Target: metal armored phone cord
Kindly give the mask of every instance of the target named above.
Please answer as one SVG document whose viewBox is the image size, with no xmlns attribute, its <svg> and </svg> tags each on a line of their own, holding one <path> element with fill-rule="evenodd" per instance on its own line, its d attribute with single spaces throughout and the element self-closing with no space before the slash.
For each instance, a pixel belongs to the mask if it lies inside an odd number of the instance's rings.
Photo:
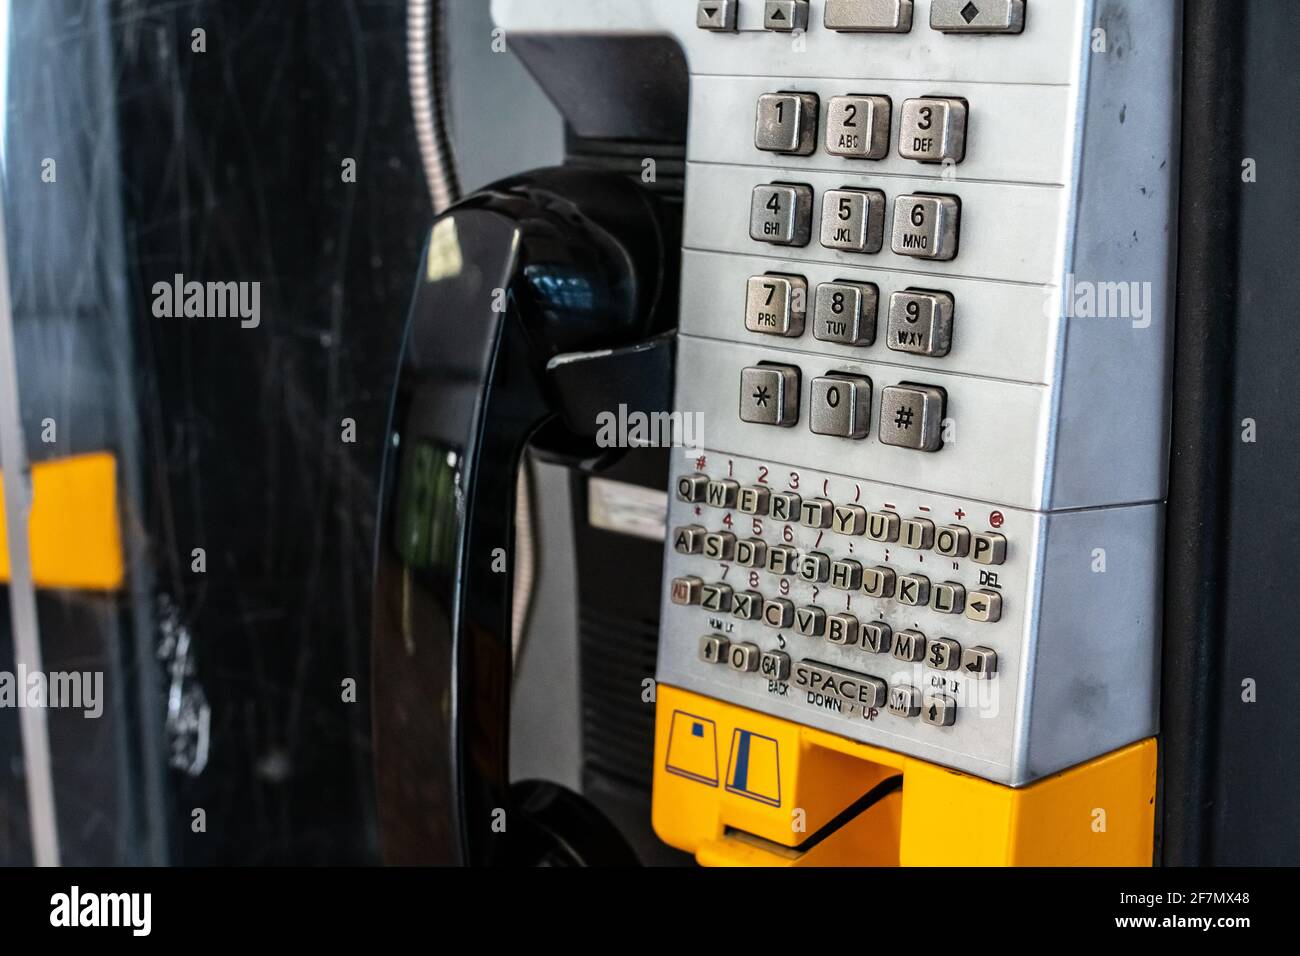
<svg viewBox="0 0 1300 956">
<path fill-rule="evenodd" d="M 445 13 L 443 0 L 408 0 L 407 30 L 408 78 L 413 120 L 423 167 L 435 217 L 460 199 L 460 188 L 449 133 L 445 63 Z"/>
</svg>

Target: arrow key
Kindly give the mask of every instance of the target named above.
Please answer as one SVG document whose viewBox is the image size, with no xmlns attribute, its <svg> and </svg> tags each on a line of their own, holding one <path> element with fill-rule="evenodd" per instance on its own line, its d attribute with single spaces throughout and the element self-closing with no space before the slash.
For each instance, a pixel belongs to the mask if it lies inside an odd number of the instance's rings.
<svg viewBox="0 0 1300 956">
<path fill-rule="evenodd" d="M 969 620 L 985 623 L 993 623 L 999 621 L 1002 611 L 1002 599 L 999 593 L 985 589 L 979 589 L 970 593 L 966 600 L 965 615 Z"/>
<path fill-rule="evenodd" d="M 973 679 L 979 680 L 988 679 L 997 673 L 997 653 L 991 649 L 980 646 L 965 649 L 962 653 L 960 671 Z"/>
<path fill-rule="evenodd" d="M 922 718 L 925 723 L 937 726 L 950 726 L 954 724 L 956 712 L 956 701 L 947 695 L 933 694 L 925 697 L 921 713 Z"/>
<path fill-rule="evenodd" d="M 697 28 L 718 32 L 734 32 L 737 28 L 737 0 L 699 0 L 697 11 Z"/>
<path fill-rule="evenodd" d="M 802 31 L 807 29 L 809 0 L 766 0 L 764 8 L 764 28 L 770 31 L 787 32 Z"/>
</svg>

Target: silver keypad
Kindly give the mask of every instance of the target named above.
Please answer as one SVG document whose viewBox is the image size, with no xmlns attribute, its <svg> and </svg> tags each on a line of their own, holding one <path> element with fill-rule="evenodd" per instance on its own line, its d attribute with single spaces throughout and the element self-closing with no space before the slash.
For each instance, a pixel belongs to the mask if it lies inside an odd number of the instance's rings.
<svg viewBox="0 0 1300 956">
<path fill-rule="evenodd" d="M 819 529 L 829 528 L 832 520 L 834 505 L 829 499 L 818 498 L 803 501 L 800 509 L 799 518 L 800 523 L 807 527 Z"/>
<path fill-rule="evenodd" d="M 825 147 L 828 154 L 852 159 L 881 160 L 888 154 L 892 108 L 891 100 L 887 96 L 866 95 L 835 96 L 828 102 Z"/>
<path fill-rule="evenodd" d="M 772 183 L 756 186 L 753 192 L 751 207 L 750 234 L 752 239 L 770 244 L 801 247 L 809 244 L 811 233 L 813 190 L 808 185 Z"/>
<path fill-rule="evenodd" d="M 962 34 L 1020 34 L 1024 28 L 1026 12 L 1026 0 L 942 0 L 931 0 L 930 25 L 932 29 L 947 33 Z"/>
<path fill-rule="evenodd" d="M 977 679 L 987 679 L 997 672 L 997 655 L 995 651 L 983 646 L 978 646 L 963 650 L 960 670 L 968 676 Z"/>
<path fill-rule="evenodd" d="M 753 672 L 758 670 L 762 652 L 757 645 L 750 643 L 736 643 L 731 645 L 728 651 L 728 663 L 735 670 L 743 672 Z"/>
<path fill-rule="evenodd" d="M 791 427 L 797 423 L 799 410 L 800 373 L 797 367 L 769 364 L 744 368 L 741 375 L 740 398 L 740 419 L 745 422 L 782 427 Z"/>
<path fill-rule="evenodd" d="M 764 597 L 757 591 L 747 590 L 734 593 L 732 603 L 732 616 L 738 619 L 751 621 L 760 619 Z"/>
<path fill-rule="evenodd" d="M 861 587 L 863 572 L 863 567 L 861 563 L 850 559 L 832 561 L 829 582 L 832 588 L 848 591 L 856 591 Z"/>
<path fill-rule="evenodd" d="M 730 644 L 724 636 L 710 634 L 703 636 L 700 641 L 699 650 L 699 655 L 702 660 L 708 663 L 722 663 L 726 660 Z"/>
<path fill-rule="evenodd" d="M 762 654 L 759 670 L 762 676 L 770 680 L 783 681 L 787 680 L 790 674 L 791 666 L 791 660 L 788 654 L 778 651 L 767 651 Z"/>
<path fill-rule="evenodd" d="M 751 332 L 786 337 L 798 337 L 803 334 L 807 307 L 807 280 L 799 276 L 770 273 L 765 275 L 751 277 L 747 284 L 745 323 L 746 329 Z"/>
<path fill-rule="evenodd" d="M 911 518 L 902 520 L 901 525 L 899 543 L 904 547 L 914 550 L 928 550 L 932 547 L 934 538 L 934 524 L 931 520 L 924 518 Z"/>
<path fill-rule="evenodd" d="M 835 699 L 847 704 L 859 705 L 868 710 L 879 708 L 886 703 L 887 686 L 882 679 L 849 670 L 824 664 L 814 660 L 804 659 L 799 662 L 795 669 L 795 685 L 816 695 Z"/>
<path fill-rule="evenodd" d="M 868 377 L 839 373 L 813 379 L 810 389 L 810 430 L 816 434 L 858 440 L 866 438 L 869 434 L 872 398 L 872 382 Z"/>
<path fill-rule="evenodd" d="M 815 296 L 813 334 L 817 340 L 852 346 L 870 346 L 875 342 L 879 295 L 878 287 L 873 284 L 839 280 L 818 285 Z"/>
<path fill-rule="evenodd" d="M 798 552 L 795 548 L 785 545 L 773 545 L 768 548 L 767 555 L 766 570 L 770 573 L 783 576 L 795 574 Z"/>
<path fill-rule="evenodd" d="M 697 28 L 718 32 L 728 32 L 735 31 L 737 26 L 737 16 L 738 0 L 699 0 L 697 8 Z"/>
<path fill-rule="evenodd" d="M 916 258 L 945 261 L 955 258 L 959 243 L 960 202 L 956 197 L 945 195 L 914 194 L 898 196 L 895 201 L 891 248 L 895 254 Z"/>
<path fill-rule="evenodd" d="M 695 576 L 675 577 L 670 584 L 670 596 L 673 603 L 685 606 L 691 606 L 700 604 L 704 582 L 701 578 Z"/>
<path fill-rule="evenodd" d="M 752 515 L 766 515 L 769 509 L 770 493 L 769 489 L 759 486 L 748 486 L 740 489 L 737 500 L 737 507 L 742 513 Z"/>
<path fill-rule="evenodd" d="M 983 532 L 974 535 L 971 558 L 977 563 L 987 565 L 999 565 L 1005 562 L 1007 543 L 1005 536 L 995 532 Z"/>
<path fill-rule="evenodd" d="M 764 11 L 764 28 L 771 31 L 784 32 L 807 30 L 809 6 L 808 0 L 765 0 Z"/>
<path fill-rule="evenodd" d="M 692 503 L 699 503 L 705 499 L 709 479 L 707 475 L 696 473 L 696 474 L 680 476 L 676 484 L 677 494 L 680 500 Z"/>
<path fill-rule="evenodd" d="M 951 349 L 954 311 L 954 298 L 948 293 L 910 289 L 893 293 L 890 297 L 886 345 L 890 350 L 932 357 L 945 357 Z"/>
<path fill-rule="evenodd" d="M 927 649 L 925 661 L 928 666 L 934 669 L 944 671 L 951 671 L 960 668 L 962 649 L 958 642 L 949 638 L 930 638 Z"/>
<path fill-rule="evenodd" d="M 884 193 L 878 190 L 838 189 L 827 191 L 823 198 L 820 242 L 824 248 L 863 254 L 875 254 L 883 248 L 885 204 Z"/>
<path fill-rule="evenodd" d="M 959 614 L 964 610 L 965 594 L 965 589 L 963 585 L 952 582 L 940 582 L 934 584 L 931 591 L 930 604 L 931 609 L 939 613 L 948 614 Z"/>
<path fill-rule="evenodd" d="M 829 579 L 830 565 L 830 559 L 827 554 L 818 552 L 810 552 L 802 557 L 799 562 L 798 573 L 799 577 L 805 581 L 816 584 L 824 583 Z"/>
<path fill-rule="evenodd" d="M 863 577 L 863 590 L 868 596 L 876 598 L 887 598 L 893 596 L 896 588 L 897 576 L 894 569 L 883 567 L 864 568 Z"/>
<path fill-rule="evenodd" d="M 795 92 L 765 93 L 758 100 L 756 117 L 755 146 L 758 150 L 793 155 L 808 156 L 815 150 L 818 126 L 819 100 L 816 94 Z"/>
<path fill-rule="evenodd" d="M 759 539 L 745 539 L 736 542 L 736 562 L 743 567 L 750 568 L 759 568 L 766 567 L 767 551 L 767 543 Z"/>
<path fill-rule="evenodd" d="M 879 654 L 888 653 L 892 647 L 893 633 L 890 625 L 882 621 L 863 622 L 861 629 L 861 644 L 866 650 Z"/>
<path fill-rule="evenodd" d="M 827 29 L 839 32 L 874 32 L 905 33 L 911 31 L 913 15 L 913 0 L 826 0 L 824 22 Z"/>
<path fill-rule="evenodd" d="M 944 411 L 944 394 L 940 388 L 918 385 L 889 386 L 883 390 L 879 426 L 879 439 L 884 444 L 928 452 L 938 451 L 942 446 L 942 422 Z"/>
<path fill-rule="evenodd" d="M 905 574 L 898 577 L 897 590 L 897 601 L 904 606 L 917 607 L 924 607 L 929 603 L 930 587 L 930 582 L 928 578 L 919 574 Z"/>
<path fill-rule="evenodd" d="M 830 643 L 846 646 L 855 646 L 859 640 L 859 621 L 851 615 L 842 613 L 833 615 L 828 618 L 826 638 Z"/>
<path fill-rule="evenodd" d="M 891 713 L 903 717 L 916 717 L 921 711 L 921 692 L 914 687 L 906 685 L 897 685 L 889 688 L 889 701 L 888 708 Z"/>
<path fill-rule="evenodd" d="M 905 100 L 901 112 L 898 152 L 902 158 L 925 163 L 960 163 L 965 158 L 968 109 L 964 100 L 952 98 L 929 97 Z"/>
<path fill-rule="evenodd" d="M 730 561 L 734 554 L 736 539 L 735 535 L 728 532 L 717 532 L 704 535 L 702 554 L 709 560 Z"/>
<path fill-rule="evenodd" d="M 764 623 L 770 627 L 777 629 L 788 629 L 792 625 L 794 614 L 794 606 L 791 601 L 781 598 L 775 598 L 764 601 L 762 615 Z"/>
<path fill-rule="evenodd" d="M 701 554 L 703 547 L 703 540 L 708 529 L 698 525 L 678 527 L 674 532 L 673 539 L 674 550 L 682 554 Z"/>
<path fill-rule="evenodd" d="M 1000 620 L 1002 611 L 1002 597 L 998 592 L 984 589 L 979 589 L 972 592 L 967 599 L 965 609 L 965 615 L 969 620 L 985 623 L 994 623 Z"/>
<path fill-rule="evenodd" d="M 901 520 L 898 515 L 892 512 L 884 511 L 882 512 L 873 512 L 868 515 L 866 532 L 868 537 L 875 541 L 889 543 L 898 539 Z"/>
<path fill-rule="evenodd" d="M 802 502 L 801 496 L 793 492 L 777 492 L 772 494 L 770 503 L 769 516 L 780 522 L 797 522 L 800 517 Z"/>
<path fill-rule="evenodd" d="M 802 635 L 810 637 L 820 637 L 825 633 L 827 617 L 825 610 L 820 607 L 812 605 L 798 608 L 795 613 L 795 629 Z"/>
<path fill-rule="evenodd" d="M 945 526 L 937 530 L 934 545 L 936 552 L 945 557 L 962 558 L 966 557 L 970 550 L 971 534 L 967 528 L 960 526 Z"/>
<path fill-rule="evenodd" d="M 866 509 L 857 505 L 841 505 L 835 507 L 832 519 L 832 528 L 839 534 L 851 536 L 859 536 L 865 533 L 867 514 Z"/>
<path fill-rule="evenodd" d="M 731 611 L 734 589 L 723 583 L 704 584 L 701 593 L 701 606 L 706 610 L 722 613 L 727 613 Z"/>
<path fill-rule="evenodd" d="M 921 715 L 924 722 L 936 726 L 950 726 L 954 724 L 956 713 L 956 703 L 954 699 L 946 695 L 936 694 L 926 695 L 922 706 Z"/>
<path fill-rule="evenodd" d="M 708 505 L 715 508 L 729 509 L 735 507 L 740 483 L 730 479 L 709 480 L 706 488 L 705 499 Z"/>
</svg>

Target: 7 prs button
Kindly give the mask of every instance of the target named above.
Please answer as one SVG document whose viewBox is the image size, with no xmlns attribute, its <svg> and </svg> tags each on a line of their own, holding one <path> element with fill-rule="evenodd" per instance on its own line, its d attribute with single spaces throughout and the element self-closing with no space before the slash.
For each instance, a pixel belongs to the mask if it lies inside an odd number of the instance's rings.
<svg viewBox="0 0 1300 956">
<path fill-rule="evenodd" d="M 807 282 L 802 276 L 775 274 L 768 274 L 751 277 L 747 284 L 745 320 L 746 329 L 751 332 L 788 337 L 798 337 L 803 334 L 806 314 Z"/>
</svg>

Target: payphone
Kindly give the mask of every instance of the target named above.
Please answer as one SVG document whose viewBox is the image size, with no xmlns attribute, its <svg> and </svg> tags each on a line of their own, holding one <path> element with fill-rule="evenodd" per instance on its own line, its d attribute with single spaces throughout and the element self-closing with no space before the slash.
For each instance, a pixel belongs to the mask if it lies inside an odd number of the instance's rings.
<svg viewBox="0 0 1300 956">
<path fill-rule="evenodd" d="M 505 318 L 463 354 L 462 373 L 535 378 L 525 402 L 468 396 L 418 399 L 400 389 L 381 534 L 377 661 L 420 612 L 413 576 L 432 574 L 451 696 L 431 721 L 447 744 L 436 788 L 409 800 L 450 799 L 462 810 L 445 845 L 461 860 L 488 842 L 489 815 L 506 801 L 499 742 L 474 721 L 500 717 L 508 575 L 495 579 L 473 562 L 484 562 L 486 527 L 505 545 L 512 483 L 496 475 L 493 523 L 479 525 L 476 444 L 511 462 L 549 414 L 570 433 L 559 443 L 576 463 L 583 410 L 671 372 L 663 410 L 691 438 L 668 451 L 657 652 L 654 672 L 653 827 L 702 863 L 1149 863 L 1156 791 L 1162 560 L 1169 441 L 1181 22 L 1175 5 L 1090 0 L 494 0 L 494 20 L 568 117 L 571 138 L 586 148 L 602 129 L 634 177 L 655 164 L 640 162 L 619 110 L 645 110 L 641 128 L 685 123 L 679 250 L 626 256 L 627 277 L 658 261 L 674 273 L 651 316 L 594 329 L 590 297 L 627 284 L 615 277 L 530 271 L 506 255 L 471 277 L 475 296 L 528 287 L 518 351 Z M 466 235 L 455 211 L 434 228 L 403 373 L 433 354 L 434 338 L 419 335 L 421 301 L 448 293 L 466 316 L 484 304 L 462 299 L 466 271 L 455 265 L 490 229 Z M 458 507 L 403 568 L 385 567 L 383 535 L 434 513 L 439 485 Z M 572 178 L 547 193 L 517 186 L 479 209 L 525 214 L 571 206 L 572 223 L 588 220 Z M 417 404 L 427 421 L 464 408 L 467 440 L 445 436 L 430 452 L 401 426 Z M 554 65 L 571 53 L 605 49 L 608 86 L 584 88 Z M 599 387 L 564 389 L 575 360 L 597 369 L 613 355 L 621 374 L 593 373 Z M 568 303 L 591 328 L 570 336 L 555 311 Z M 641 307 L 614 294 L 603 304 L 624 317 Z M 537 405 L 501 432 L 492 417 Z M 655 338 L 675 305 L 675 335 Z"/>
</svg>

